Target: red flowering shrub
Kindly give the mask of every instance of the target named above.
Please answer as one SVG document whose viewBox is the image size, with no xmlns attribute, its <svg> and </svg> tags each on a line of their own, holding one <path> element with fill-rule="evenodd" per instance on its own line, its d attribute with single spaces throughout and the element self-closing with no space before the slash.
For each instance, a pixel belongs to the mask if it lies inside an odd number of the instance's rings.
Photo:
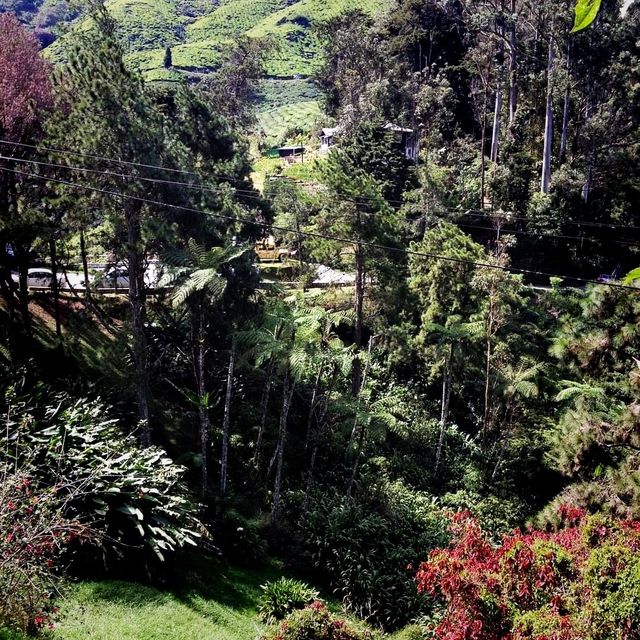
<svg viewBox="0 0 640 640">
<path fill-rule="evenodd" d="M 42 111 L 50 110 L 53 106 L 52 91 L 50 77 L 51 65 L 39 55 L 39 44 L 36 36 L 25 28 L 13 14 L 5 13 L 0 16 L 0 134 L 2 138 L 17 141 L 23 141 L 37 124 L 42 115 Z"/>
<path fill-rule="evenodd" d="M 444 600 L 445 608 L 442 619 L 433 631 L 437 640 L 635 640 L 640 638 L 640 522 L 616 520 L 599 516 L 588 517 L 579 509 L 564 507 L 561 512 L 564 528 L 551 532 L 535 530 L 505 536 L 497 548 L 469 513 L 459 513 L 452 517 L 451 530 L 454 537 L 449 548 L 434 550 L 420 567 L 416 577 L 418 589 Z"/>
<path fill-rule="evenodd" d="M 86 539 L 89 535 L 89 528 L 64 517 L 60 513 L 64 502 L 74 492 L 74 488 L 58 486 L 44 490 L 34 489 L 29 478 L 23 474 L 9 472 L 0 468 L 0 594 L 0 626 L 17 628 L 23 631 L 34 632 L 51 625 L 56 609 L 52 601 L 59 576 L 61 555 L 72 541 Z"/>
<path fill-rule="evenodd" d="M 260 640 L 373 640 L 372 633 L 365 631 L 359 631 L 345 621 L 331 614 L 322 602 L 316 601 L 301 610 L 297 610 L 292 613 L 283 621 L 272 627 L 262 636 Z"/>
</svg>

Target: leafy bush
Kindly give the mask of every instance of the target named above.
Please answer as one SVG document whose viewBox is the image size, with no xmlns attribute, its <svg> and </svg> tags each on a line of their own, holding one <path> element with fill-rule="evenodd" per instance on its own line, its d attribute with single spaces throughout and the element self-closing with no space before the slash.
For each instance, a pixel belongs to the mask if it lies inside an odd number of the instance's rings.
<svg viewBox="0 0 640 640">
<path fill-rule="evenodd" d="M 390 640 L 424 640 L 427 636 L 424 628 L 420 626 L 415 624 L 414 624 L 408 626 L 397 632 L 391 636 Z"/>
<path fill-rule="evenodd" d="M 247 566 L 259 564 L 267 558 L 268 545 L 263 535 L 259 521 L 248 519 L 234 509 L 226 509 L 221 517 L 215 519 L 213 526 L 213 544 L 222 554 L 227 561 L 237 565 Z"/>
<path fill-rule="evenodd" d="M 442 620 L 434 627 L 435 636 L 455 640 L 541 640 L 629 640 L 640 638 L 640 522 L 594 516 L 587 518 L 581 509 L 563 506 L 561 516 L 565 527 L 552 533 L 535 530 L 505 536 L 499 546 L 492 545 L 489 537 L 469 513 L 457 513 L 452 520 L 453 541 L 450 547 L 433 551 L 417 573 L 418 590 L 442 598 L 446 606 Z"/>
<path fill-rule="evenodd" d="M 135 438 L 122 432 L 116 420 L 108 418 L 109 408 L 97 400 L 73 399 L 64 394 L 45 401 L 46 389 L 40 388 L 19 396 L 12 388 L 7 395 L 3 420 L 6 424 L 11 446 L 19 460 L 28 461 L 33 471 L 33 479 L 40 486 L 53 488 L 61 477 L 70 486 L 82 487 L 82 492 L 69 496 L 65 503 L 65 514 L 91 524 L 99 532 L 102 547 L 109 557 L 121 557 L 126 553 L 133 559 L 141 560 L 140 550 L 147 549 L 162 561 L 165 554 L 187 545 L 194 545 L 206 532 L 196 517 L 196 506 L 190 501 L 186 487 L 182 481 L 185 470 L 171 461 L 163 450 L 156 447 L 138 448 Z"/>
<path fill-rule="evenodd" d="M 59 580 L 60 558 L 70 543 L 75 540 L 88 540 L 91 536 L 90 529 L 76 520 L 65 517 L 62 512 L 66 500 L 76 498 L 83 489 L 60 478 L 54 487 L 42 489 L 34 486 L 27 470 L 18 471 L 5 463 L 0 469 L 0 594 L 0 624 L 25 632 L 35 632 L 49 625 L 55 610 L 51 597 Z M 5 633 L 0 630 L 0 637 L 12 637 Z"/>
<path fill-rule="evenodd" d="M 276 581 L 269 582 L 261 587 L 263 591 L 259 605 L 259 616 L 265 623 L 283 619 L 293 611 L 297 609 L 302 609 L 318 598 L 318 593 L 305 583 L 297 580 L 283 577 Z"/>
<path fill-rule="evenodd" d="M 261 638 L 261 640 L 373 640 L 373 636 L 370 632 L 358 630 L 343 620 L 331 614 L 321 602 L 316 601 L 304 609 L 292 612 L 284 621 L 268 630 Z"/>
<path fill-rule="evenodd" d="M 389 629 L 397 629 L 429 609 L 429 599 L 416 593 L 412 570 L 407 568 L 417 563 L 426 549 L 442 545 L 446 539 L 446 522 L 441 509 L 430 496 L 411 491 L 401 483 L 382 480 L 378 484 L 369 486 L 360 502 L 355 501 L 347 503 L 341 498 L 320 497 L 314 504 L 303 527 L 306 549 L 311 563 L 317 568 L 349 609 L 366 620 Z"/>
</svg>

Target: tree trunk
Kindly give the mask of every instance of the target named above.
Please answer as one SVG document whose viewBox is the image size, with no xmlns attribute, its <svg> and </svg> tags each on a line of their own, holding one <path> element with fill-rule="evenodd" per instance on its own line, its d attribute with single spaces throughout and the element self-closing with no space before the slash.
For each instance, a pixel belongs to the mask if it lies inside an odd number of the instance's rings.
<svg viewBox="0 0 640 640">
<path fill-rule="evenodd" d="M 129 282 L 129 300 L 132 316 L 132 324 L 135 384 L 138 402 L 138 413 L 141 430 L 141 444 L 146 447 L 151 446 L 151 430 L 149 416 L 149 395 L 147 367 L 148 363 L 148 350 L 145 327 L 146 305 L 144 286 L 144 275 L 140 213 L 140 205 L 127 203 L 126 208 L 127 242 L 127 251 Z"/>
<path fill-rule="evenodd" d="M 198 405 L 200 425 L 199 434 L 201 462 L 201 496 L 205 495 L 209 484 L 208 465 L 208 457 L 210 426 L 209 410 L 206 391 L 205 366 L 206 351 L 204 306 L 201 300 L 197 310 L 196 355 L 196 363 L 198 394 Z"/>
<path fill-rule="evenodd" d="M 232 345 L 228 369 L 223 421 L 222 448 L 221 457 L 220 480 L 220 490 L 222 494 L 226 493 L 227 487 L 228 461 L 230 426 L 230 410 L 232 397 L 232 393 L 235 363 L 237 344 L 237 340 L 234 334 L 232 341 Z"/>
<path fill-rule="evenodd" d="M 302 237 L 298 211 L 296 210 L 295 216 L 295 220 L 297 236 L 297 248 L 299 264 L 302 273 L 304 268 L 304 264 L 302 252 Z"/>
<path fill-rule="evenodd" d="M 366 432 L 366 428 L 363 424 L 360 429 L 356 454 L 352 468 L 346 494 L 349 500 L 351 497 L 359 465 L 360 459 L 365 442 Z"/>
<path fill-rule="evenodd" d="M 495 99 L 494 116 L 492 136 L 491 157 L 492 162 L 497 163 L 498 159 L 500 138 L 502 102 L 502 87 L 500 83 L 496 92 Z"/>
<path fill-rule="evenodd" d="M 354 342 L 358 350 L 362 345 L 363 321 L 363 312 L 365 289 L 365 274 L 364 255 L 362 246 L 359 243 L 356 247 L 356 270 L 355 293 L 355 313 Z M 357 354 L 353 363 L 353 379 L 352 392 L 354 396 L 358 395 L 360 391 L 362 382 L 362 364 L 359 356 Z M 358 211 L 358 221 L 360 216 Z"/>
<path fill-rule="evenodd" d="M 14 289 L 14 285 L 10 269 L 3 264 L 0 267 L 0 289 L 5 300 L 11 326 L 15 320 Z M 4 246 L 2 243 L 0 246 Z"/>
<path fill-rule="evenodd" d="M 52 277 L 52 288 L 54 307 L 54 313 L 56 333 L 57 338 L 60 339 L 62 335 L 61 329 L 60 301 L 58 279 L 58 266 L 56 242 L 55 237 L 52 235 L 49 240 Z"/>
<path fill-rule="evenodd" d="M 324 400 L 322 410 L 317 421 L 317 427 L 312 436 L 312 452 L 308 471 L 304 498 L 302 508 L 303 513 L 307 513 L 311 490 L 313 482 L 316 460 L 318 451 L 320 434 L 327 414 L 330 398 L 335 386 L 339 369 L 335 363 L 328 390 L 324 393 Z"/>
<path fill-rule="evenodd" d="M 509 81 L 510 85 L 509 96 L 509 130 L 513 129 L 517 108 L 518 93 L 517 76 L 517 53 L 516 30 L 516 0 L 511 0 L 510 10 L 512 23 L 510 28 L 509 45 Z"/>
<path fill-rule="evenodd" d="M 546 108 L 545 124 L 544 145 L 541 184 L 541 192 L 545 194 L 549 193 L 551 182 L 551 165 L 553 141 L 553 72 L 555 56 L 553 41 L 551 37 L 549 44 L 549 48 L 547 74 L 547 85 Z"/>
<path fill-rule="evenodd" d="M 263 391 L 260 405 L 261 419 L 256 441 L 255 451 L 253 460 L 257 469 L 259 469 L 261 461 L 262 445 L 266 424 L 268 406 L 273 378 L 275 363 L 273 358 L 271 358 L 267 370 L 267 377 Z"/>
<path fill-rule="evenodd" d="M 281 491 L 284 451 L 288 415 L 295 386 L 291 381 L 289 371 L 286 371 L 283 387 L 283 404 L 280 419 L 277 450 L 277 460 L 276 473 L 274 483 L 273 502 L 271 519 L 272 525 L 277 525 L 280 513 L 281 499 Z"/>
<path fill-rule="evenodd" d="M 308 450 L 312 429 L 313 416 L 315 411 L 317 398 L 324 369 L 324 365 L 321 365 L 318 371 L 315 379 L 307 422 L 304 448 L 305 452 Z"/>
<path fill-rule="evenodd" d="M 449 413 L 449 408 L 451 392 L 452 376 L 454 349 L 453 341 L 450 346 L 450 350 L 445 359 L 445 369 L 443 373 L 442 399 L 441 408 L 440 430 L 437 448 L 435 467 L 434 472 L 437 473 L 440 465 Z"/>
<path fill-rule="evenodd" d="M 356 477 L 360 459 L 364 447 L 366 432 L 365 425 L 360 427 L 358 435 L 358 443 L 350 477 L 347 488 L 347 498 L 351 497 L 352 492 Z M 373 335 L 369 340 L 367 361 L 362 382 L 362 387 L 366 384 L 371 358 L 371 354 L 373 342 Z M 354 439 L 358 430 L 358 416 L 357 413 L 348 447 L 348 451 L 351 447 Z M 359 411 L 361 401 L 360 396 L 358 399 L 357 411 Z"/>
<path fill-rule="evenodd" d="M 20 244 L 16 242 L 14 245 L 18 262 L 19 280 L 19 286 L 18 290 L 19 300 L 19 305 L 25 332 L 27 336 L 31 336 L 31 319 L 29 309 L 28 277 L 29 261 L 29 251 Z"/>
<path fill-rule="evenodd" d="M 484 91 L 483 112 L 482 120 L 481 143 L 481 179 L 480 192 L 481 190 L 480 210 L 484 212 L 485 206 L 485 190 L 486 168 L 485 148 L 486 144 L 487 116 L 488 87 L 485 83 Z"/>
<path fill-rule="evenodd" d="M 85 286 L 85 297 L 88 298 L 90 297 L 90 289 L 89 274 L 88 263 L 85 240 L 84 229 L 80 229 L 80 251 L 83 270 L 83 274 Z"/>
<path fill-rule="evenodd" d="M 358 434 L 358 414 L 361 404 L 361 398 L 359 395 L 357 403 L 356 414 L 352 431 L 349 440 L 347 447 L 347 457 L 353 445 L 355 439 Z M 362 381 L 362 389 L 366 385 L 367 377 L 371 358 L 370 358 L 373 340 L 373 336 L 369 339 L 368 353 L 368 357 Z"/>
<path fill-rule="evenodd" d="M 593 170 L 595 159 L 595 143 L 592 137 L 589 143 L 589 150 L 586 158 L 586 166 L 585 181 L 582 188 L 581 197 L 585 204 L 588 203 L 593 183 Z M 586 121 L 589 122 L 594 113 L 594 103 L 592 99 L 591 91 L 588 91 L 585 113 Z"/>
<path fill-rule="evenodd" d="M 483 421 L 482 444 L 483 450 L 485 446 L 489 427 L 491 408 L 491 389 L 490 378 L 492 351 L 492 342 L 493 322 L 491 318 L 492 310 L 489 310 L 490 317 L 488 321 L 486 340 L 485 369 L 484 409 Z"/>
<path fill-rule="evenodd" d="M 563 115 L 561 141 L 559 153 L 559 158 L 560 162 L 565 162 L 568 144 L 568 132 L 570 109 L 570 81 L 571 59 L 571 45 L 570 41 L 568 45 L 566 66 L 567 76 L 566 86 L 564 96 Z"/>
</svg>

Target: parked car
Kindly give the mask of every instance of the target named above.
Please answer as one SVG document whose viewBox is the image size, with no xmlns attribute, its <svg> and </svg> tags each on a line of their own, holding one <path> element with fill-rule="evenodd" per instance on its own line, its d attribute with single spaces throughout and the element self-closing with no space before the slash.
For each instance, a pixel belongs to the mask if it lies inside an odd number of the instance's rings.
<svg viewBox="0 0 640 640">
<path fill-rule="evenodd" d="M 30 288 L 51 288 L 53 281 L 53 272 L 49 269 L 40 267 L 38 268 L 29 268 L 27 274 L 27 286 Z M 60 286 L 62 279 L 62 275 L 58 273 L 58 283 Z"/>
<path fill-rule="evenodd" d="M 293 251 L 283 247 L 277 247 L 271 236 L 269 238 L 255 243 L 255 251 L 258 261 L 274 261 L 285 262 L 296 255 L 298 251 Z"/>
<path fill-rule="evenodd" d="M 127 266 L 118 265 L 109 268 L 95 277 L 93 284 L 96 288 L 115 289 L 129 289 L 129 276 Z"/>
<path fill-rule="evenodd" d="M 112 289 L 128 289 L 130 284 L 128 266 L 124 264 L 119 264 L 108 268 L 103 272 L 98 274 L 93 281 L 93 286 L 97 288 Z M 150 263 L 145 270 L 144 279 L 145 287 L 152 289 L 156 287 L 161 274 L 161 269 L 158 264 Z"/>
</svg>

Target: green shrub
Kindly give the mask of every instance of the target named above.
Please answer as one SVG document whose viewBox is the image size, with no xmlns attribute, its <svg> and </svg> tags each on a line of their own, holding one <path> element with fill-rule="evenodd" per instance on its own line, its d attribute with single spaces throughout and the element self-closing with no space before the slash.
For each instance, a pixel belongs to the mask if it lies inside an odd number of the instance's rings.
<svg viewBox="0 0 640 640">
<path fill-rule="evenodd" d="M 421 626 L 417 625 L 410 625 L 397 632 L 391 636 L 390 640 L 423 640 L 427 637 L 424 630 Z"/>
<path fill-rule="evenodd" d="M 22 634 L 15 631 L 3 628 L 0 628 L 0 640 L 25 640 L 26 636 Z"/>
<path fill-rule="evenodd" d="M 430 610 L 430 601 L 416 592 L 412 567 L 416 565 L 425 552 L 446 542 L 446 522 L 441 509 L 430 496 L 410 490 L 400 482 L 390 482 L 383 479 L 363 490 L 360 499 L 347 503 L 341 498 L 317 497 L 303 526 L 304 542 L 310 563 L 318 569 L 348 609 L 360 617 L 390 630 L 397 629 Z"/>
<path fill-rule="evenodd" d="M 69 485 L 82 487 L 82 493 L 65 502 L 65 513 L 81 521 L 90 523 L 99 535 L 102 547 L 100 554 L 113 559 L 126 556 L 127 560 L 146 562 L 144 549 L 162 561 L 166 553 L 185 546 L 195 546 L 205 531 L 196 516 L 197 506 L 191 500 L 183 480 L 185 469 L 177 465 L 158 447 L 140 448 L 133 436 L 124 434 L 117 421 L 108 417 L 111 409 L 98 400 L 74 399 L 65 394 L 50 397 L 46 388 L 38 387 L 19 394 L 11 387 L 6 395 L 2 418 L 20 465 L 29 462 L 33 481 L 43 487 L 54 487 L 62 476 Z"/>
<path fill-rule="evenodd" d="M 317 599 L 318 593 L 305 583 L 294 579 L 286 578 L 280 578 L 279 580 L 269 582 L 262 586 L 263 592 L 259 605 L 259 617 L 266 622 L 271 622 L 283 619 L 293 611 L 297 609 L 302 609 Z"/>
<path fill-rule="evenodd" d="M 250 566 L 262 563 L 267 557 L 268 546 L 258 521 L 247 518 L 234 509 L 227 509 L 222 516 L 214 521 L 213 528 L 213 542 L 215 547 L 221 551 L 225 559 L 235 565 Z"/>
<path fill-rule="evenodd" d="M 40 488 L 33 481 L 33 469 L 26 466 L 16 470 L 12 463 L 2 461 L 0 465 L 0 595 L 0 626 L 23 632 L 36 633 L 50 624 L 56 611 L 51 596 L 57 589 L 63 563 L 61 559 L 70 543 L 75 540 L 86 541 L 91 539 L 92 532 L 82 523 L 70 519 L 63 514 L 63 507 L 66 500 L 72 500 L 82 492 L 82 488 L 60 476 L 55 486 Z M 0 637 L 9 637 L 7 632 L 0 631 Z"/>
<path fill-rule="evenodd" d="M 295 611 L 279 624 L 271 628 L 262 636 L 260 640 L 373 640 L 373 636 L 370 632 L 358 630 L 344 620 L 337 617 L 330 613 L 322 603 L 316 601 L 304 609 Z"/>
</svg>

